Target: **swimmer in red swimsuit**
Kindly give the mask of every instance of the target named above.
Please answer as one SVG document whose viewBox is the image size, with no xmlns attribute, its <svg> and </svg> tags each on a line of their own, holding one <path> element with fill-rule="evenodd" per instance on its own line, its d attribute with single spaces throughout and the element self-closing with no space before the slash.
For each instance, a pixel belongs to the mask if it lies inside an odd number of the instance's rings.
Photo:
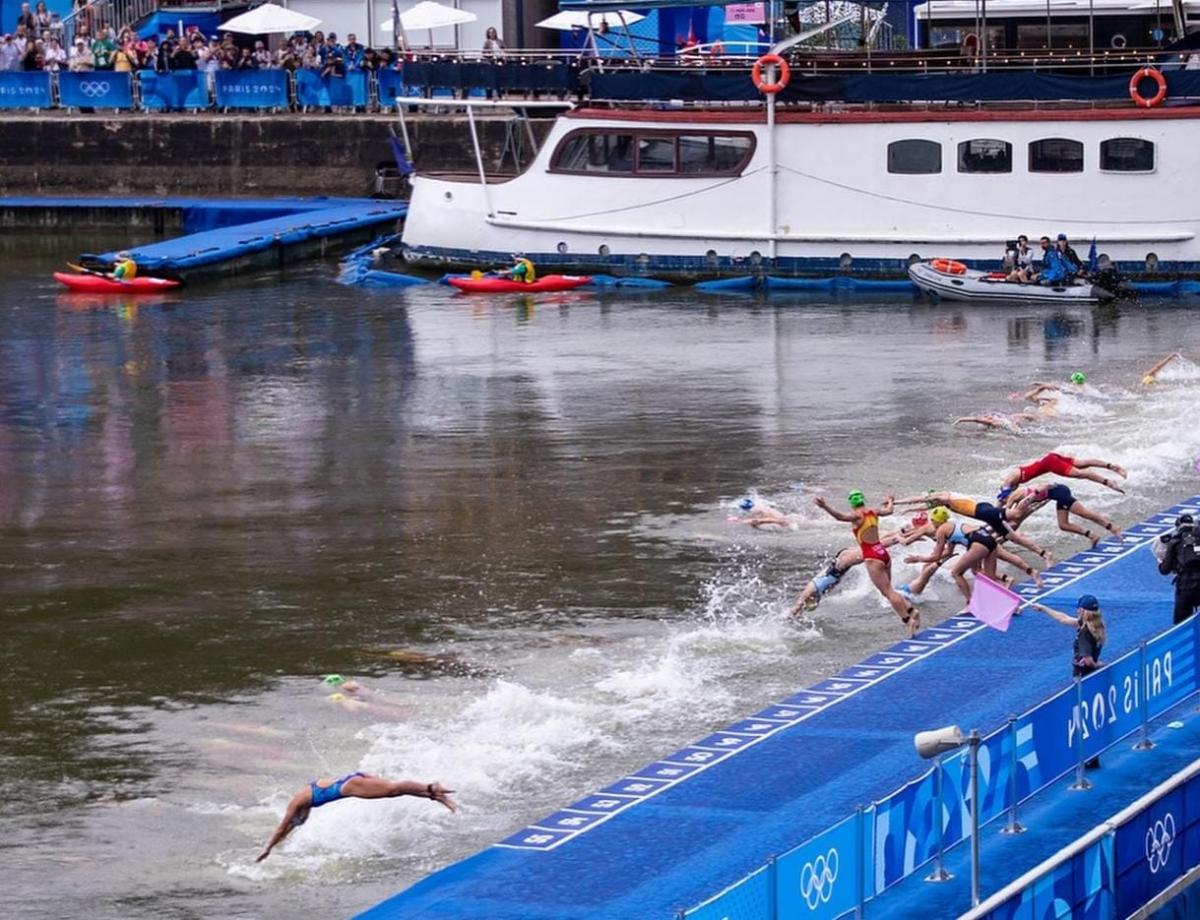
<svg viewBox="0 0 1200 920">
<path fill-rule="evenodd" d="M 865 496 L 857 489 L 849 492 L 848 501 L 852 509 L 849 513 L 841 512 L 833 508 L 821 497 L 815 499 L 816 505 L 837 520 L 851 524 L 855 537 L 863 556 L 865 566 L 872 583 L 883 597 L 891 604 L 903 623 L 908 625 L 911 636 L 920 631 L 920 612 L 891 585 L 891 562 L 889 554 L 880 541 L 878 522 L 880 517 L 892 514 L 894 495 L 889 492 L 878 510 L 866 507 Z"/>
<path fill-rule="evenodd" d="M 1052 475 L 1089 480 L 1103 485 L 1123 495 L 1125 490 L 1115 482 L 1096 472 L 1091 472 L 1090 467 L 1100 467 L 1116 473 L 1123 478 L 1127 478 L 1127 471 L 1120 465 L 1100 459 L 1078 459 L 1055 452 L 1051 452 L 1028 464 L 1020 467 L 1005 477 L 998 499 L 1002 504 L 1017 486 L 1043 475 Z"/>
</svg>

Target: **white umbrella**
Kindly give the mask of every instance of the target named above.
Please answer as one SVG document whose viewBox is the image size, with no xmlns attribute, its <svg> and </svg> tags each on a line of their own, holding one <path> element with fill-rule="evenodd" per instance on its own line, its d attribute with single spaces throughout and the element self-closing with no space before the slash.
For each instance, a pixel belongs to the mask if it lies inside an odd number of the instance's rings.
<svg viewBox="0 0 1200 920">
<path fill-rule="evenodd" d="M 453 26 L 475 21 L 479 18 L 473 13 L 447 6 L 428 0 L 423 0 L 413 7 L 400 13 L 399 18 L 402 31 L 419 30 L 432 30 L 438 28 Z M 389 31 L 394 27 L 390 19 L 381 24 L 382 30 Z"/>
<path fill-rule="evenodd" d="M 288 33 L 300 31 L 311 31 L 321 24 L 322 20 L 268 2 L 229 20 L 220 26 L 220 30 L 256 35 L 261 34 Z"/>
<path fill-rule="evenodd" d="M 598 28 L 602 22 L 607 21 L 610 28 L 623 22 L 627 25 L 643 20 L 644 16 L 631 11 L 616 11 L 608 13 L 590 13 L 585 10 L 570 10 L 560 12 L 548 18 L 536 23 L 537 27 L 562 31 L 569 31 L 576 28 L 587 29 L 590 25 L 594 28 Z"/>
</svg>

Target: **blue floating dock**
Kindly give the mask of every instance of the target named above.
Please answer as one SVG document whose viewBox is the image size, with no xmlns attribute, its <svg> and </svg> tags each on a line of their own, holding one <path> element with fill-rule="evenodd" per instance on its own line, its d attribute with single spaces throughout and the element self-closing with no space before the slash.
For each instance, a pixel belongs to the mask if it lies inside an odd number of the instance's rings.
<svg viewBox="0 0 1200 920">
<path fill-rule="evenodd" d="M 360 915 L 371 920 L 550 920 L 665 920 L 700 903 L 763 866 L 769 856 L 785 852 L 853 814 L 856 807 L 882 798 L 927 769 L 912 750 L 915 732 L 952 723 L 989 732 L 1070 684 L 1071 632 L 1044 615 L 1026 613 L 1003 635 L 964 615 L 954 617 L 787 698 L 755 708 L 751 715 L 565 806 L 481 852 L 444 869 Z M 1124 545 L 1110 539 L 1045 571 L 1045 587 L 1019 586 L 1021 595 L 1070 611 L 1079 594 L 1092 593 L 1102 599 L 1110 632 L 1104 660 L 1112 661 L 1171 624 L 1172 586 L 1159 575 L 1149 545 L 1182 511 L 1200 512 L 1198 495 L 1126 529 Z"/>
</svg>

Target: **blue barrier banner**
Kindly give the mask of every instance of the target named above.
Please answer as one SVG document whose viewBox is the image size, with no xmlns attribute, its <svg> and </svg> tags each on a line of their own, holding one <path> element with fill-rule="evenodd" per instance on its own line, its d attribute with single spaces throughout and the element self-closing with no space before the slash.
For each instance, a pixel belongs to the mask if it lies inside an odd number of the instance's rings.
<svg viewBox="0 0 1200 920">
<path fill-rule="evenodd" d="M 764 867 L 711 900 L 685 912 L 686 920 L 774 920 L 771 909 L 771 876 L 768 868 Z"/>
<path fill-rule="evenodd" d="M 369 100 L 369 72 L 360 70 L 350 71 L 343 77 L 323 76 L 313 70 L 297 70 L 295 74 L 297 103 L 303 106 L 326 107 L 365 107 Z"/>
<path fill-rule="evenodd" d="M 1114 915 L 1114 891 L 1115 879 L 1112 835 L 1106 835 L 1084 850 L 1060 864 L 987 914 L 985 920 L 1056 920 L 1067 917 L 1077 920 L 1110 920 Z"/>
<path fill-rule="evenodd" d="M 853 815 L 797 848 L 777 859 L 775 870 L 777 916 L 789 918 L 835 918 L 855 908 L 859 902 L 856 880 L 860 877 L 862 855 L 859 851 L 858 815 Z"/>
<path fill-rule="evenodd" d="M 873 897 L 911 873 L 935 855 L 939 836 L 946 822 L 946 799 L 937 800 L 936 767 L 878 803 L 875 807 L 873 869 L 867 885 L 868 895 Z M 955 841 L 945 840 L 946 848 Z"/>
<path fill-rule="evenodd" d="M 1187 796 L 1188 786 L 1200 786 L 1200 780 L 1193 778 L 1188 784 L 1165 795 L 1117 829 L 1115 851 L 1117 886 L 1116 906 L 1119 916 L 1128 916 L 1168 887 L 1190 867 L 1184 859 L 1189 839 L 1194 836 L 1200 815 L 1187 807 L 1197 796 Z"/>
<path fill-rule="evenodd" d="M 133 108 L 132 83 L 132 74 L 112 71 L 73 72 L 61 71 L 58 78 L 60 103 L 63 107 L 82 108 L 129 109 Z"/>
<path fill-rule="evenodd" d="M 216 72 L 216 105 L 221 108 L 249 109 L 268 108 L 287 108 L 289 104 L 288 73 L 282 70 L 240 71 L 220 71 Z"/>
<path fill-rule="evenodd" d="M 209 107 L 209 96 L 207 86 L 207 74 L 196 71 L 174 71 L 167 73 L 159 73 L 149 70 L 138 71 L 141 103 L 142 109 L 200 109 Z"/>
<path fill-rule="evenodd" d="M 42 71 L 12 71 L 0 73 L 0 109 L 27 108 L 50 108 L 52 104 L 51 91 L 51 73 Z"/>
<path fill-rule="evenodd" d="M 394 70 L 382 70 L 377 73 L 378 96 L 380 105 L 384 107 L 395 105 L 399 99 L 420 94 L 405 82 L 404 73 Z"/>
</svg>

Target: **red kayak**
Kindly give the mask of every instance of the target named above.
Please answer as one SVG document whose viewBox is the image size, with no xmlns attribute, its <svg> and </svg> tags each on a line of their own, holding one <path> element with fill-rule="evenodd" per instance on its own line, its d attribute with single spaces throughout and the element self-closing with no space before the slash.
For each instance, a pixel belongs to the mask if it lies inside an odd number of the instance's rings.
<svg viewBox="0 0 1200 920">
<path fill-rule="evenodd" d="M 137 277 L 129 281 L 119 281 L 106 276 L 78 273 L 55 272 L 53 276 L 57 281 L 73 291 L 96 293 L 128 294 L 133 293 L 157 293 L 178 287 L 180 282 L 175 280 L 147 277 Z"/>
<path fill-rule="evenodd" d="M 471 293 L 513 293 L 559 291 L 570 290 L 592 282 L 591 276 L 551 275 L 542 276 L 532 283 L 517 282 L 509 278 L 497 276 L 487 276 L 475 278 L 468 276 L 450 277 L 448 282 L 460 290 Z"/>
</svg>

